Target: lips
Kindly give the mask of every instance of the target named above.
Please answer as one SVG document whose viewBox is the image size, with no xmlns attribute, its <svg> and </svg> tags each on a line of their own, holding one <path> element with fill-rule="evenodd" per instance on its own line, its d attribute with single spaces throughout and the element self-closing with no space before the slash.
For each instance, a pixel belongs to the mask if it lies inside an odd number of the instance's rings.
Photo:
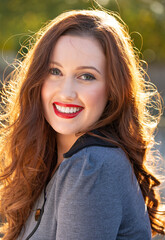
<svg viewBox="0 0 165 240">
<path fill-rule="evenodd" d="M 59 117 L 68 119 L 69 118 L 73 118 L 77 116 L 83 109 L 83 107 L 78 105 L 72 104 L 65 104 L 57 102 L 54 102 L 53 105 L 55 114 Z"/>
</svg>

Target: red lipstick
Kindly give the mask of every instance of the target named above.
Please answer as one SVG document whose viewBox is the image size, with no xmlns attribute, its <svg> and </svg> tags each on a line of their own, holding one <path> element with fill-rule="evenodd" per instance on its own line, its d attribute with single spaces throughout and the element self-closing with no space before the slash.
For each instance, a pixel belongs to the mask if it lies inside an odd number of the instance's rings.
<svg viewBox="0 0 165 240">
<path fill-rule="evenodd" d="M 69 118 L 73 118 L 77 116 L 83 109 L 83 107 L 78 105 L 72 104 L 65 104 L 57 102 L 54 102 L 53 105 L 55 114 L 59 117 L 69 119 Z M 77 111 L 76 112 L 68 113 L 60 111 L 60 109 L 58 109 L 58 105 L 59 107 L 63 107 L 67 108 L 65 107 L 72 108 L 77 108 Z"/>
</svg>

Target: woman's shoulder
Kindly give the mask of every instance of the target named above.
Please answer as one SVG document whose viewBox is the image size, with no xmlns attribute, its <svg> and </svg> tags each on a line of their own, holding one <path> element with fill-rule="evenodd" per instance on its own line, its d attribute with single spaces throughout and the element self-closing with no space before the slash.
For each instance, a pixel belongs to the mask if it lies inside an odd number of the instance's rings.
<svg viewBox="0 0 165 240">
<path fill-rule="evenodd" d="M 109 170 L 113 168 L 113 171 L 115 167 L 120 168 L 130 168 L 130 162 L 124 151 L 121 148 L 117 147 L 99 146 L 91 146 L 86 149 L 86 153 L 88 156 L 90 161 L 92 161 L 96 162 L 97 165 L 98 161 L 102 166 L 103 167 L 109 168 Z"/>
<path fill-rule="evenodd" d="M 101 174 L 101 178 L 109 179 L 119 179 L 119 176 L 130 175 L 131 175 L 132 171 L 131 163 L 122 149 L 104 146 L 90 146 L 82 149 L 74 154 L 70 157 L 65 159 L 64 160 L 59 168 L 59 175 L 64 175 L 69 177 L 69 176 L 75 180 L 77 178 L 83 180 L 87 178 L 88 177 L 95 177 Z"/>
<path fill-rule="evenodd" d="M 140 240 L 142 236 L 148 236 L 144 239 L 149 239 L 150 230 L 148 218 L 145 212 L 145 206 L 144 201 L 138 187 L 137 182 L 132 170 L 132 167 L 123 150 L 119 148 L 100 146 L 90 146 L 82 149 L 64 160 L 59 167 L 58 172 L 55 197 L 56 195 L 56 209 L 58 209 L 58 216 L 62 216 L 61 220 L 62 224 L 67 218 L 67 223 L 74 221 L 74 225 L 77 224 L 76 229 L 83 226 L 87 229 L 86 233 L 89 235 L 93 229 L 93 235 L 99 229 L 105 233 L 105 229 L 108 229 L 108 236 L 117 236 L 117 231 L 121 232 L 121 235 L 128 239 L 132 239 L 135 233 L 136 233 Z M 90 219 L 90 221 L 86 221 L 86 219 Z"/>
<path fill-rule="evenodd" d="M 117 169 L 117 172 L 120 173 L 119 169 L 123 170 L 125 169 L 129 169 L 131 168 L 131 164 L 123 150 L 110 142 L 107 140 L 103 139 L 101 133 L 98 131 L 94 131 L 94 135 L 95 134 L 99 135 L 99 137 L 95 135 L 95 136 L 87 134 L 84 135 L 79 138 L 70 149 L 67 153 L 64 154 L 64 160 L 61 165 L 61 171 L 68 171 L 71 173 L 75 171 L 78 174 L 84 172 L 84 175 L 89 174 L 94 174 L 94 173 L 98 174 L 99 170 L 104 171 L 109 171 L 109 173 L 113 174 L 116 170 Z"/>
</svg>

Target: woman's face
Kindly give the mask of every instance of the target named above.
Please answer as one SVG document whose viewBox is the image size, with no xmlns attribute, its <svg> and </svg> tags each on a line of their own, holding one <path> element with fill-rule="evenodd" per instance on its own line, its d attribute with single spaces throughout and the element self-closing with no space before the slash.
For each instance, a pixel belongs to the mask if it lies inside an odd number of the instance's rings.
<svg viewBox="0 0 165 240">
<path fill-rule="evenodd" d="M 74 135 L 79 132 L 85 130 L 99 119 L 103 112 L 107 101 L 106 87 L 105 70 L 105 64 L 106 60 L 101 47 L 98 41 L 92 37 L 86 37 L 66 35 L 59 38 L 52 52 L 50 60 L 49 70 L 49 74 L 45 80 L 41 92 L 45 117 L 48 122 L 57 133 L 65 135 Z"/>
</svg>

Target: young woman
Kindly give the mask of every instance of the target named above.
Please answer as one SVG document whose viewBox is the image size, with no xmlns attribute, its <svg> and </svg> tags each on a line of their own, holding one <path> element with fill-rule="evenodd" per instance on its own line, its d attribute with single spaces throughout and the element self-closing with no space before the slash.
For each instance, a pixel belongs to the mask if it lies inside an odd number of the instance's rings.
<svg viewBox="0 0 165 240">
<path fill-rule="evenodd" d="M 164 213 L 159 210 L 159 199 L 153 188 L 161 183 L 150 171 L 146 165 L 146 159 L 155 160 L 150 150 L 154 143 L 153 133 L 156 127 L 147 107 L 148 102 L 153 91 L 149 93 L 149 85 L 145 82 L 138 58 L 134 52 L 131 44 L 131 40 L 124 25 L 111 14 L 96 10 L 67 11 L 55 19 L 38 33 L 35 45 L 30 49 L 25 58 L 12 76 L 10 82 L 7 86 L 6 97 L 8 101 L 4 110 L 7 113 L 1 116 L 1 199 L 0 203 L 1 215 L 6 221 L 3 240 L 23 239 L 42 240 L 120 240 L 146 240 L 151 239 L 151 232 L 164 234 Z M 158 97 L 157 102 L 160 108 L 159 94 L 155 91 Z"/>
</svg>

